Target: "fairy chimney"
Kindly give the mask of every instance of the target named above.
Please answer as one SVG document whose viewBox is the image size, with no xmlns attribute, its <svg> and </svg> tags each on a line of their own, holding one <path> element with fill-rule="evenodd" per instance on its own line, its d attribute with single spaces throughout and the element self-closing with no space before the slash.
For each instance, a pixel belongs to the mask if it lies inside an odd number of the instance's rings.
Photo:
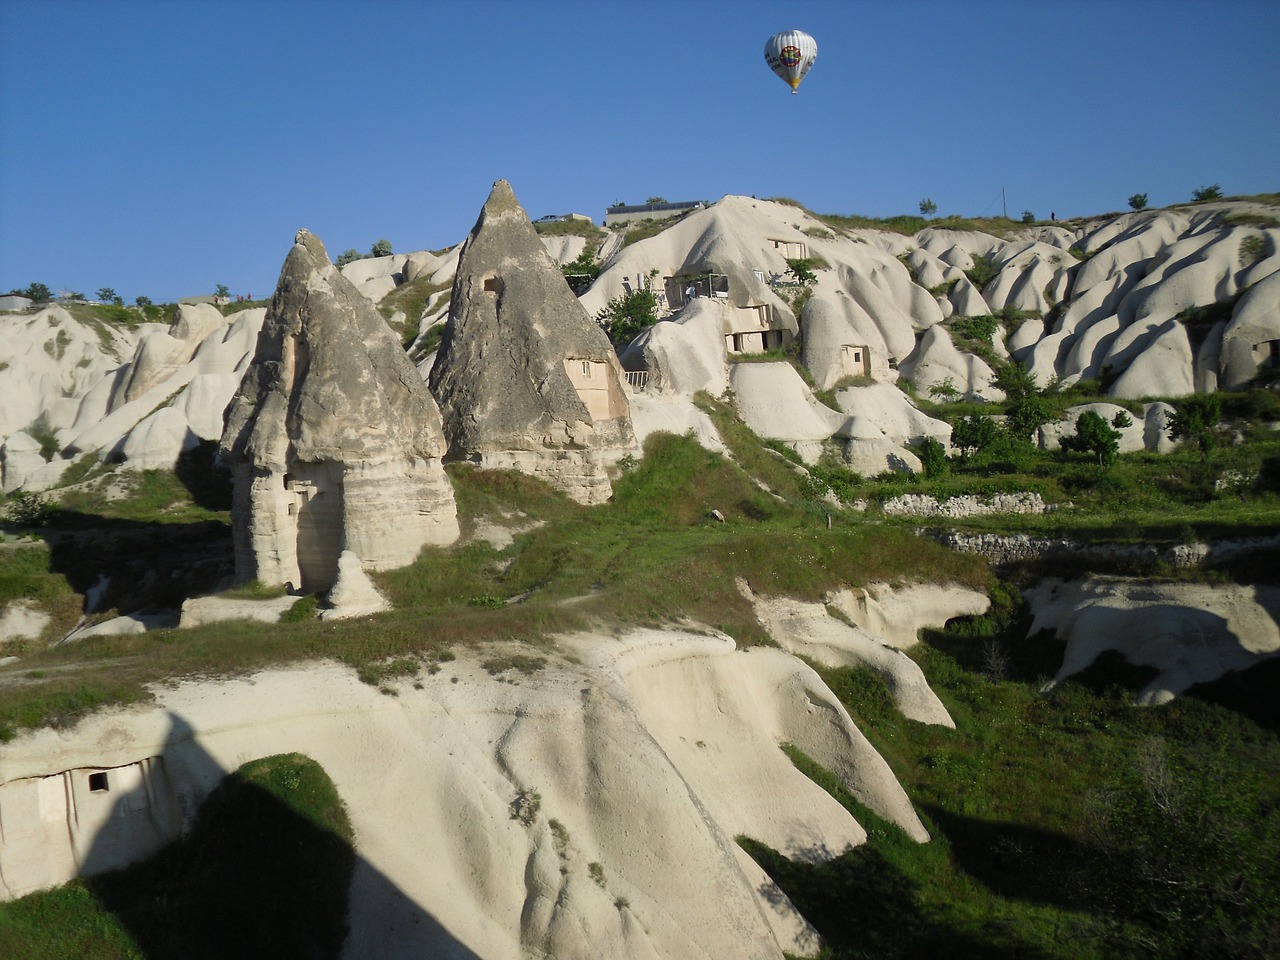
<svg viewBox="0 0 1280 960">
<path fill-rule="evenodd" d="M 330 588 L 337 576 L 339 556 L 349 549 L 367 569 L 387 569 L 410 564 L 424 545 L 453 543 L 459 532 L 452 488 L 441 464 L 445 446 L 439 409 L 395 337 L 375 308 L 331 263 L 320 240 L 303 229 L 297 234 L 263 324 L 253 361 L 227 411 L 220 451 L 232 467 L 234 482 L 232 518 L 237 580 L 276 584 L 291 583 L 310 593 Z"/>
<path fill-rule="evenodd" d="M 473 462 L 484 468 L 512 468 L 540 477 L 586 505 L 603 502 L 613 494 L 606 468 L 637 450 L 622 370 L 603 330 L 589 317 L 568 286 L 557 263 L 549 256 L 507 181 L 498 180 L 460 254 L 448 320 L 429 382 L 441 408 L 450 457 Z"/>
</svg>

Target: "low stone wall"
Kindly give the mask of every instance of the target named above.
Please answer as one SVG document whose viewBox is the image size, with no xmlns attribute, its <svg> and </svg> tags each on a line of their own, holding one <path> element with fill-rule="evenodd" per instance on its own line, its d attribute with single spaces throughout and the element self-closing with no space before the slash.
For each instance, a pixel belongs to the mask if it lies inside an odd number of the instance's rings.
<svg viewBox="0 0 1280 960">
<path fill-rule="evenodd" d="M 1045 504 L 1039 494 L 1027 492 L 986 496 L 966 495 L 940 500 L 932 496 L 919 494 L 907 494 L 885 501 L 881 506 L 886 515 L 960 518 L 1001 514 L 1045 514 L 1057 509 L 1053 504 Z"/>
<path fill-rule="evenodd" d="M 1211 567 L 1263 550 L 1280 547 L 1280 536 L 1239 538 L 1211 543 L 1192 543 L 1169 545 L 1107 543 L 1085 543 L 1064 538 L 1037 537 L 1028 535 L 968 534 L 955 531 L 930 531 L 929 535 L 945 545 L 962 552 L 977 554 L 996 564 L 1058 559 L 1083 560 L 1105 564 L 1161 563 L 1178 568 Z"/>
</svg>

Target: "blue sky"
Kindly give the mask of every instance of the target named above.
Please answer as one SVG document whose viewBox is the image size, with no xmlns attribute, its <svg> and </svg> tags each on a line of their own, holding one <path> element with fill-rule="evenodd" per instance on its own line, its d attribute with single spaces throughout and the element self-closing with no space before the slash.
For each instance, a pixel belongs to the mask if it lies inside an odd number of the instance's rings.
<svg viewBox="0 0 1280 960">
<path fill-rule="evenodd" d="M 1127 196 L 1147 191 L 1152 206 L 1187 201 L 1195 188 L 1217 182 L 1228 195 L 1280 191 L 1280 3 L 1275 0 L 758 0 L 472 0 L 255 0 L 0 0 L 0 291 L 41 281 L 55 290 L 113 288 L 129 302 L 142 293 L 156 302 L 212 292 L 217 283 L 259 298 L 270 293 L 296 230 L 305 226 L 323 239 L 332 255 L 388 238 L 396 251 L 439 248 L 464 240 L 494 179 L 507 178 L 531 217 L 577 210 L 599 221 L 611 203 L 718 198 L 727 193 L 793 197 L 819 213 L 912 214 L 926 195 L 947 215 L 998 215 L 1004 188 L 1010 214 L 1067 217 L 1124 209 Z M 819 44 L 818 62 L 795 97 L 763 64 L 763 41 L 786 27 L 807 30 Z"/>
</svg>

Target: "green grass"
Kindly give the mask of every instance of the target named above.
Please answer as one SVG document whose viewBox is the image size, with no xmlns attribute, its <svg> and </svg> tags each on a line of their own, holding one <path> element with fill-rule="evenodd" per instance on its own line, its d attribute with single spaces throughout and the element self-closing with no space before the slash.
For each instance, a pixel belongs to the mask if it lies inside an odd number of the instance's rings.
<svg viewBox="0 0 1280 960">
<path fill-rule="evenodd" d="M 264 956 L 338 958 L 345 938 L 348 889 L 355 861 L 350 823 L 331 780 L 315 762 L 296 753 L 254 760 L 226 777 L 201 808 L 188 834 L 145 862 L 0 905 L 0 956 L 33 960 L 157 960 Z"/>
<path fill-rule="evenodd" d="M 1047 697 L 1038 690 L 1061 655 L 1060 645 L 1044 637 L 1026 637 L 1026 620 L 1006 595 L 998 615 L 960 624 L 954 632 L 929 634 L 929 643 L 912 652 L 957 722 L 957 730 L 914 723 L 898 714 L 881 680 L 865 669 L 819 670 L 905 786 L 933 839 L 921 846 L 855 801 L 834 777 L 792 746 L 786 748 L 796 766 L 840 801 L 868 831 L 869 843 L 821 865 L 793 862 L 749 838 L 740 840 L 824 936 L 829 957 L 995 956 L 1028 957 L 1272 956 L 1280 934 L 1280 737 L 1276 711 L 1266 727 L 1229 708 L 1192 695 L 1158 709 L 1134 710 L 1130 692 L 1148 677 L 1118 661 L 1101 663 Z M 982 674 L 985 642 L 992 639 L 1008 646 L 1010 678 L 995 682 Z"/>
</svg>

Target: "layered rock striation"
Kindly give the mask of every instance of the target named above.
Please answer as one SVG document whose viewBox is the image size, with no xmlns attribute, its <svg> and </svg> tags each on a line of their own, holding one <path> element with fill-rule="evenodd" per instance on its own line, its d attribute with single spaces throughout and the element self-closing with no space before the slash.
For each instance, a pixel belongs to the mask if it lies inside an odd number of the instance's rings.
<svg viewBox="0 0 1280 960">
<path fill-rule="evenodd" d="M 220 450 L 232 467 L 235 489 L 232 516 L 237 578 L 270 584 L 291 583 L 309 592 L 330 588 L 337 576 L 339 556 L 348 549 L 370 570 L 408 565 L 426 544 L 451 544 L 459 534 L 453 491 L 441 465 L 445 446 L 439 409 L 397 340 L 370 302 L 334 268 L 320 240 L 304 230 L 297 234 L 263 324 L 254 358 L 227 412 Z"/>
<path fill-rule="evenodd" d="M 496 182 L 460 255 L 448 320 L 429 382 L 441 408 L 450 457 L 474 462 L 485 468 L 512 468 L 540 477 L 582 503 L 605 502 L 613 493 L 606 469 L 622 457 L 637 452 L 622 370 L 606 336 L 575 298 L 559 268 L 546 251 L 506 180 Z"/>
</svg>

